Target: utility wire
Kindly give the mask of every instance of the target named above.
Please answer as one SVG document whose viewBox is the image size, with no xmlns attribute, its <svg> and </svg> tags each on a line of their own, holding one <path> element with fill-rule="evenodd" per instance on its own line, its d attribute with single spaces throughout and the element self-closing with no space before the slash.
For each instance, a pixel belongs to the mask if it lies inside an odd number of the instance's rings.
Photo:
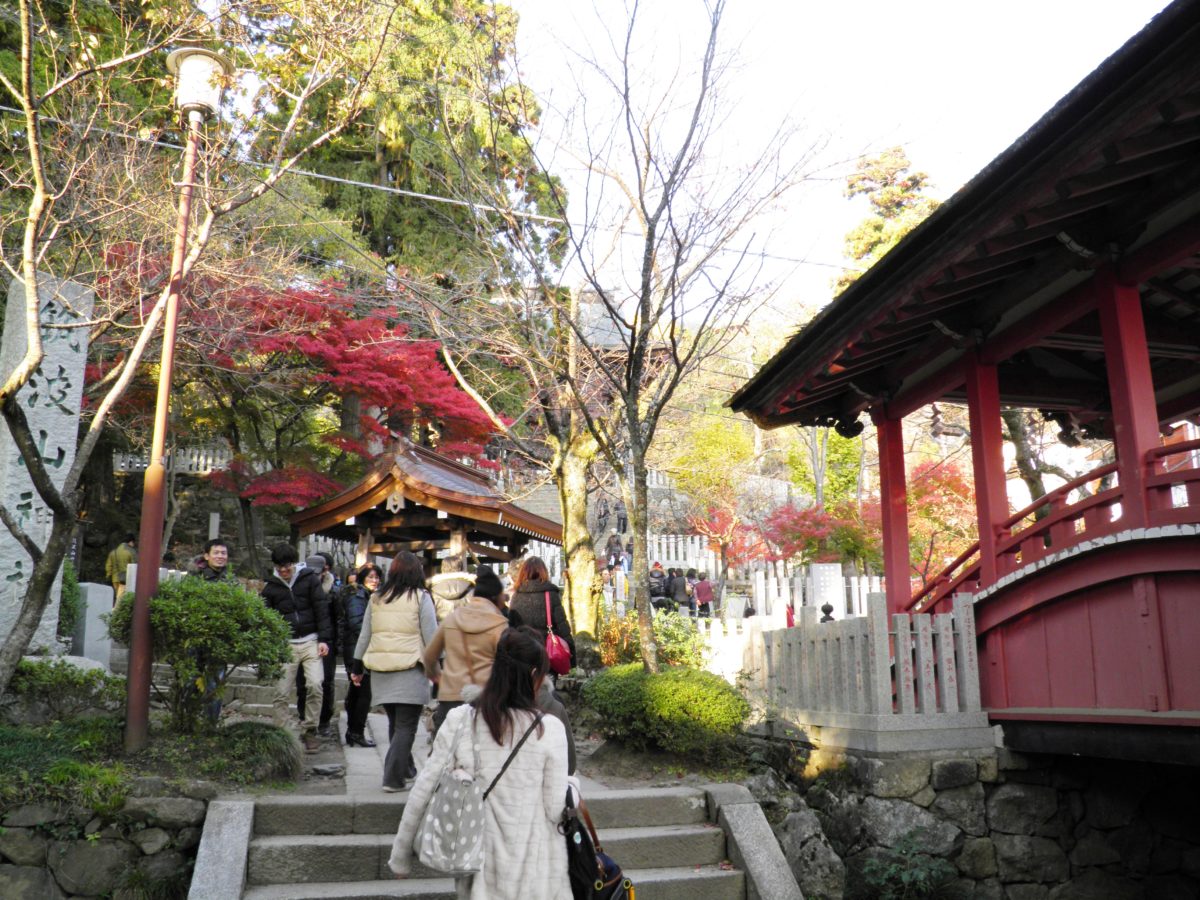
<svg viewBox="0 0 1200 900">
<path fill-rule="evenodd" d="M 445 204 L 480 212 L 490 212 L 505 216 L 583 229 L 588 226 L 577 222 L 573 223 L 565 219 L 421 192 L 354 180 L 298 168 L 293 168 L 284 174 L 305 177 L 428 202 Z M 851 265 L 786 256 L 760 251 L 744 251 L 730 247 L 717 247 L 695 243 L 695 248 L 702 250 L 715 250 L 722 253 L 733 253 L 754 258 L 842 270 L 853 267 Z M 88 125 L 91 131 L 164 149 L 182 152 L 184 147 L 175 143 Z M 81 124 L 43 115 L 40 120 L 71 128 L 81 128 Z M 248 159 L 233 157 L 232 161 L 243 167 L 260 168 L 262 164 Z M 23 110 L 0 104 L 0 112 L 24 116 Z M 621 228 L 618 233 L 635 238 L 640 233 Z"/>
</svg>

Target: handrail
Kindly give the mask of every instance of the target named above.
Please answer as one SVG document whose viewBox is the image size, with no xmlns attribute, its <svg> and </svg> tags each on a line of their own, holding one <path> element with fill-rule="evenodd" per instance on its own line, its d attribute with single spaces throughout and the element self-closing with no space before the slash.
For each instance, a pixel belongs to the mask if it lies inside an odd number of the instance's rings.
<svg viewBox="0 0 1200 900">
<path fill-rule="evenodd" d="M 1119 466 L 1114 462 L 1102 465 L 1073 479 L 1037 498 L 996 526 L 996 554 L 998 559 L 1011 554 L 1026 541 L 1040 533 L 1047 533 L 1056 525 L 1066 520 L 1077 519 L 1086 511 L 1098 506 L 1110 506 L 1120 501 L 1124 493 L 1120 485 L 1082 499 L 1073 504 L 1053 510 L 1050 514 L 1014 532 L 1013 527 L 1040 509 L 1066 500 L 1071 492 L 1091 482 L 1116 472 Z M 922 613 L 932 609 L 970 576 L 977 575 L 981 567 L 981 560 L 977 559 L 973 565 L 965 565 L 970 558 L 980 553 L 980 543 L 976 542 L 965 550 L 910 599 L 904 610 L 911 611 L 923 605 Z M 1200 441 L 1188 442 L 1200 449 Z M 1176 444 L 1173 449 L 1185 448 L 1185 444 Z"/>
<path fill-rule="evenodd" d="M 1145 453 L 1145 462 L 1152 463 L 1163 457 L 1172 455 L 1200 450 L 1200 439 L 1196 439 L 1152 448 Z"/>
<path fill-rule="evenodd" d="M 1022 530 L 1011 534 L 997 543 L 997 553 L 1009 551 L 1037 533 L 1047 531 L 1053 526 L 1065 520 L 1078 518 L 1081 513 L 1096 506 L 1112 505 L 1120 501 L 1123 495 L 1121 487 L 1113 487 L 1080 500 L 1070 506 L 1054 511 Z"/>
<path fill-rule="evenodd" d="M 1103 465 L 1068 482 L 1054 489 L 1041 497 L 1036 499 L 1020 511 L 1013 514 L 1001 524 L 1000 528 L 1009 528 L 1035 512 L 1041 507 L 1053 502 L 1058 497 L 1067 495 L 1072 491 L 1118 470 L 1118 464 L 1114 462 Z"/>
<path fill-rule="evenodd" d="M 964 574 L 975 567 L 970 567 L 957 575 L 950 577 L 949 573 L 953 572 L 973 555 L 978 555 L 981 545 L 976 541 L 965 550 L 953 561 L 945 566 L 934 578 L 929 580 L 921 590 L 911 598 L 908 604 L 904 607 L 904 611 L 908 611 L 916 607 L 925 596 L 943 584 L 956 582 Z"/>
</svg>

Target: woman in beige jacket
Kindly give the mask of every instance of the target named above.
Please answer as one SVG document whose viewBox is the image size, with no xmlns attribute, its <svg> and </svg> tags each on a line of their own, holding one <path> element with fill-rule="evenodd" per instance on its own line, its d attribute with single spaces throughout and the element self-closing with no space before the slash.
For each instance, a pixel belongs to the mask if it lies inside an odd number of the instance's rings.
<svg viewBox="0 0 1200 900">
<path fill-rule="evenodd" d="M 430 678 L 438 684 L 438 706 L 433 718 L 435 736 L 450 710 L 473 698 L 487 681 L 492 669 L 497 642 L 509 623 L 497 605 L 503 590 L 501 583 L 489 566 L 479 565 L 475 577 L 474 597 L 464 605 L 456 608 L 442 622 L 423 653 L 423 665 Z"/>
</svg>

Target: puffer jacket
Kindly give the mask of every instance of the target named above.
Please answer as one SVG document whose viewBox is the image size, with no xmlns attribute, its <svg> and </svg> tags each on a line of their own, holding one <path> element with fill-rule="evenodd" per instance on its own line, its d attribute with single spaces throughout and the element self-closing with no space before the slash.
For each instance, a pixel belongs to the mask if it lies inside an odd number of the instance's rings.
<svg viewBox="0 0 1200 900">
<path fill-rule="evenodd" d="M 365 586 L 358 586 L 355 590 L 346 592 L 339 609 L 339 632 L 342 638 L 342 645 L 344 660 L 347 670 L 351 668 L 354 649 L 357 644 L 366 610 L 370 600 L 371 593 Z"/>
<path fill-rule="evenodd" d="M 441 624 L 424 652 L 422 661 L 426 672 L 438 677 L 438 700 L 457 701 L 464 699 L 461 692 L 467 685 L 474 684 L 481 688 L 488 680 L 494 661 L 496 644 L 509 622 L 491 601 L 485 598 L 473 598 L 469 603 L 453 610 Z M 439 669 L 438 657 L 445 657 Z"/>
<path fill-rule="evenodd" d="M 319 642 L 332 645 L 333 633 L 329 612 L 329 601 L 321 587 L 319 574 L 307 568 L 300 570 L 290 588 L 272 572 L 267 578 L 261 594 L 267 606 L 281 614 L 292 630 L 292 639 L 299 639 L 316 632 Z"/>
<path fill-rule="evenodd" d="M 514 627 L 527 625 L 544 634 L 547 627 L 545 607 L 546 592 L 550 592 L 550 603 L 553 632 L 563 639 L 569 647 L 572 667 L 577 660 L 573 635 L 563 607 L 559 588 L 551 582 L 542 581 L 525 583 L 512 596 L 509 602 L 510 624 Z"/>
</svg>

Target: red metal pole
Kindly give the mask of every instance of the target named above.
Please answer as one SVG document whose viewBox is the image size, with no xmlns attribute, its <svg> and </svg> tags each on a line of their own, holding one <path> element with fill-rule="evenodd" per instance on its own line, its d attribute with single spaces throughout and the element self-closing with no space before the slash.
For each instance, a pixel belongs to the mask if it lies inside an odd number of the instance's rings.
<svg viewBox="0 0 1200 900">
<path fill-rule="evenodd" d="M 162 555 L 162 538 L 165 508 L 165 447 L 180 292 L 196 165 L 203 115 L 196 110 L 188 113 L 188 133 L 164 321 L 161 360 L 150 458 L 145 473 L 139 539 L 139 555 L 127 672 L 127 714 L 124 745 L 127 752 L 135 752 L 146 745 L 148 738 L 152 651 L 152 641 L 148 603 L 158 586 L 159 565 Z"/>
<path fill-rule="evenodd" d="M 907 515 L 906 482 L 903 447 L 903 428 L 901 419 L 889 419 L 880 414 L 875 418 L 879 459 L 884 571 L 886 580 L 885 591 L 889 613 L 902 612 L 911 600 L 909 539 Z"/>
<path fill-rule="evenodd" d="M 967 392 L 980 552 L 980 573 L 982 586 L 993 584 L 1002 573 L 997 556 L 997 526 L 1007 518 L 1009 510 L 1006 487 L 997 367 L 981 363 L 977 350 L 966 354 L 964 370 Z"/>
<path fill-rule="evenodd" d="M 1157 409 L 1140 296 L 1137 287 L 1119 283 L 1110 269 L 1098 271 L 1095 278 L 1112 413 L 1112 426 L 1121 492 L 1122 527 L 1138 527 L 1147 524 L 1148 503 L 1145 493 L 1145 454 L 1160 443 Z"/>
</svg>

